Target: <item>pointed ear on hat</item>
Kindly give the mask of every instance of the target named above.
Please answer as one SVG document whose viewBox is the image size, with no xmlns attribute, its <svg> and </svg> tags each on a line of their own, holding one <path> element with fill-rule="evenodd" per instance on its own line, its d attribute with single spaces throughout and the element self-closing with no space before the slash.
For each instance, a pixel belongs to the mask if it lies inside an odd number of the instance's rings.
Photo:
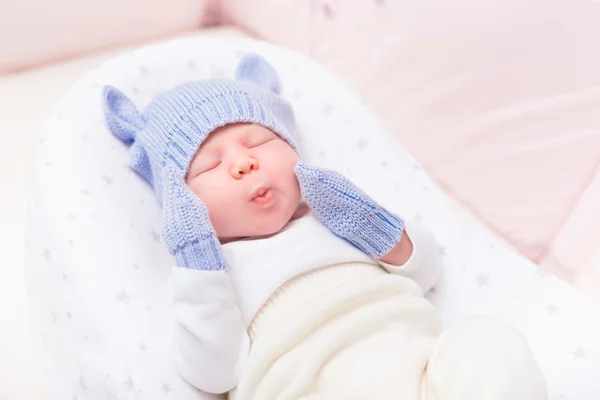
<svg viewBox="0 0 600 400">
<path fill-rule="evenodd" d="M 279 92 L 279 81 L 277 73 L 275 70 L 265 59 L 258 55 L 253 53 L 248 53 L 241 60 L 236 71 L 235 79 L 238 81 L 247 81 L 277 93 Z"/>
<path fill-rule="evenodd" d="M 104 113 L 108 128 L 112 134 L 120 139 L 129 143 L 134 143 L 137 132 L 145 126 L 141 114 L 131 100 L 127 96 L 117 89 L 111 86 L 105 86 L 103 90 L 103 105 Z"/>
</svg>

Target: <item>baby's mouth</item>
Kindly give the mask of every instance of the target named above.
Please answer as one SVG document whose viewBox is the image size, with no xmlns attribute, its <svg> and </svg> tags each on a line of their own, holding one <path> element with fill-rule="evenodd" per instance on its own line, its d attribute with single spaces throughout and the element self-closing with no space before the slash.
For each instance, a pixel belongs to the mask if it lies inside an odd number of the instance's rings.
<svg viewBox="0 0 600 400">
<path fill-rule="evenodd" d="M 271 188 L 265 187 L 258 187 L 254 192 L 252 197 L 252 201 L 261 205 L 268 204 L 273 200 L 273 194 Z"/>
</svg>

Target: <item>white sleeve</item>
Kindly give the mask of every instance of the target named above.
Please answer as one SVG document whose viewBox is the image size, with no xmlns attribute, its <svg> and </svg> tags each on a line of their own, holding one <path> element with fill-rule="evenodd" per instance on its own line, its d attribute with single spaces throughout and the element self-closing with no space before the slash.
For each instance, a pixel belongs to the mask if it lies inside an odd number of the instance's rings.
<svg viewBox="0 0 600 400">
<path fill-rule="evenodd" d="M 414 279 L 422 288 L 424 294 L 433 288 L 439 277 L 441 268 L 440 248 L 436 238 L 431 231 L 425 227 L 417 224 L 405 225 L 405 231 L 408 235 L 413 245 L 413 251 L 410 257 L 404 265 L 400 266 L 391 265 L 380 260 L 380 264 L 390 273 L 394 274 L 398 274 Z"/>
<path fill-rule="evenodd" d="M 200 390 L 211 393 L 226 393 L 237 385 L 250 350 L 250 340 L 242 320 L 228 273 L 221 271 L 202 271 L 178 267 L 174 267 L 172 277 L 173 312 L 175 320 L 170 357 L 176 371 L 189 383 Z"/>
</svg>

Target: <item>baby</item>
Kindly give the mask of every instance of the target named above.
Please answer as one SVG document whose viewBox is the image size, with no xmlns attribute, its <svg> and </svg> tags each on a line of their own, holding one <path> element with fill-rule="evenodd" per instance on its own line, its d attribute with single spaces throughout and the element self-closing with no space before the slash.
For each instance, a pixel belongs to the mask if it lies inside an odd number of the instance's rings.
<svg viewBox="0 0 600 400">
<path fill-rule="evenodd" d="M 159 94 L 141 114 L 124 94 L 109 86 L 104 89 L 104 110 L 110 132 L 130 145 L 131 166 L 151 184 L 163 209 L 163 239 L 176 264 L 172 274 L 174 325 L 171 358 L 175 369 L 189 384 L 209 393 L 228 393 L 234 399 L 390 399 L 419 400 L 546 400 L 545 380 L 524 338 L 511 327 L 488 317 L 469 318 L 442 333 L 440 318 L 432 305 L 423 296 L 436 282 L 440 265 L 438 244 L 427 228 L 406 222 L 381 206 L 341 174 L 302 163 L 292 108 L 278 93 L 277 73 L 265 60 L 255 55 L 247 55 L 238 66 L 235 80 L 210 80 L 188 83 Z"/>
</svg>

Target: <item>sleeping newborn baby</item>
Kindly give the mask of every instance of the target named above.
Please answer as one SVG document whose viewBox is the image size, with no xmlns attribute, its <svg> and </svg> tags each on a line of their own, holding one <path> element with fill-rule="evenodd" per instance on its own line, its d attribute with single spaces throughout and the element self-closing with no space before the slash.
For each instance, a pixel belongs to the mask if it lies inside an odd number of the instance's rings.
<svg viewBox="0 0 600 400">
<path fill-rule="evenodd" d="M 202 391 L 227 394 L 234 399 L 258 399 L 542 400 L 547 398 L 545 380 L 524 338 L 510 326 L 488 317 L 472 317 L 442 332 L 439 315 L 423 295 L 434 285 L 440 267 L 439 250 L 434 236 L 426 228 L 408 222 L 381 206 L 341 174 L 302 163 L 292 108 L 278 93 L 277 73 L 265 60 L 255 55 L 247 55 L 238 66 L 235 80 L 208 80 L 184 84 L 157 95 L 141 114 L 125 95 L 111 86 L 104 89 L 104 109 L 109 131 L 131 146 L 130 165 L 151 184 L 163 210 L 163 240 L 175 261 L 172 276 L 174 326 L 171 351 L 172 365 L 185 380 Z"/>
</svg>

